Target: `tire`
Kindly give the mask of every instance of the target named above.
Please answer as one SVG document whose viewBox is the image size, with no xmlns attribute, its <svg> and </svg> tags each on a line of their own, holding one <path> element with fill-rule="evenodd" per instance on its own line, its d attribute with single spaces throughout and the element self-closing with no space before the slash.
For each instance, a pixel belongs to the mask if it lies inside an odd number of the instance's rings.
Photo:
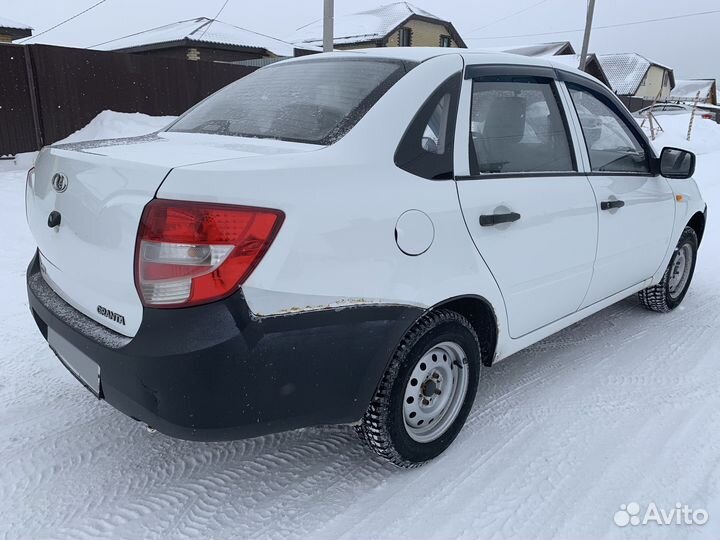
<svg viewBox="0 0 720 540">
<path fill-rule="evenodd" d="M 646 288 L 638 293 L 639 302 L 646 308 L 653 311 L 665 313 L 675 309 L 683 300 L 691 283 L 697 258 L 698 240 L 695 231 L 690 227 L 686 227 L 683 232 L 661 281 L 656 285 Z"/>
<path fill-rule="evenodd" d="M 361 422 L 356 428 L 361 440 L 375 453 L 399 467 L 414 468 L 436 457 L 449 447 L 462 428 L 473 404 L 477 389 L 481 367 L 480 348 L 477 336 L 470 323 L 461 315 L 451 310 L 438 310 L 422 316 L 405 335 L 398 346 Z"/>
</svg>

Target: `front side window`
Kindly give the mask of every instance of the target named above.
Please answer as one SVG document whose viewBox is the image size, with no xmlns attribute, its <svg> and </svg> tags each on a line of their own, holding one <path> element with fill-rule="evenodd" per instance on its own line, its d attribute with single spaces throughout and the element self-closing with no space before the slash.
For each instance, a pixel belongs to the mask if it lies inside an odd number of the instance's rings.
<svg viewBox="0 0 720 540">
<path fill-rule="evenodd" d="M 342 59 L 308 60 L 270 65 L 255 72 L 226 87 L 183 115 L 168 131 L 206 133 L 244 137 L 277 139 L 317 144 L 332 144 L 350 130 L 391 86 L 407 72 L 407 66 L 403 62 L 380 59 Z"/>
<path fill-rule="evenodd" d="M 644 146 L 625 121 L 607 104 L 590 91 L 580 86 L 568 84 L 568 88 L 580 120 L 593 172 L 650 174 L 649 156 Z"/>
<path fill-rule="evenodd" d="M 470 154 L 470 174 L 569 172 L 576 171 L 567 128 L 553 84 L 549 80 L 529 78 L 525 81 L 509 80 L 475 80 L 473 84 L 470 133 L 471 137 Z"/>
</svg>

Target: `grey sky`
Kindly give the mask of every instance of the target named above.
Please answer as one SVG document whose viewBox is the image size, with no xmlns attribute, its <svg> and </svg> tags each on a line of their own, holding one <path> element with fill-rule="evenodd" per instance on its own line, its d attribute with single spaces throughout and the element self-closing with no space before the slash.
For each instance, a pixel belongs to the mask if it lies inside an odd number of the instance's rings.
<svg viewBox="0 0 720 540">
<path fill-rule="evenodd" d="M 489 38 L 580 29 L 584 25 L 586 0 L 413 0 L 415 5 L 452 21 L 471 47 L 569 40 L 580 51 L 582 32 L 567 32 L 541 36 Z M 720 45 L 720 13 L 711 15 L 612 29 L 598 30 L 592 35 L 591 50 L 598 53 L 621 52 L 637 52 L 674 68 L 678 78 L 720 77 L 720 63 L 716 60 Z M 213 17 L 225 0 L 107 0 L 103 5 L 40 38 L 40 42 L 83 47 L 179 20 L 200 16 Z M 230 23 L 283 39 L 289 37 L 296 28 L 322 16 L 322 0 L 264 0 L 260 2 L 245 0 L 231 0 L 220 18 Z M 720 9 L 719 0 L 597 0 L 595 24 L 599 26 Z M 30 24 L 39 32 L 93 4 L 97 0 L 3 0 L 0 15 Z M 341 14 L 375 7 L 393 0 L 336 0 L 336 13 Z"/>
</svg>

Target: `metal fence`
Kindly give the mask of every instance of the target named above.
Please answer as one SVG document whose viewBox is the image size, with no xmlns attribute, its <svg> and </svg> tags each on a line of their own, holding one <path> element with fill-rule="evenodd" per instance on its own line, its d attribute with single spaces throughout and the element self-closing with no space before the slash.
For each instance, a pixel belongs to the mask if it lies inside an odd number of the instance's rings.
<svg viewBox="0 0 720 540">
<path fill-rule="evenodd" d="M 0 149 L 0 156 L 35 150 L 61 139 L 83 127 L 100 112 L 107 109 L 123 112 L 139 112 L 151 115 L 177 115 L 220 88 L 254 71 L 256 67 L 220 63 L 180 60 L 169 58 L 77 49 L 44 45 L 0 45 Z"/>
</svg>

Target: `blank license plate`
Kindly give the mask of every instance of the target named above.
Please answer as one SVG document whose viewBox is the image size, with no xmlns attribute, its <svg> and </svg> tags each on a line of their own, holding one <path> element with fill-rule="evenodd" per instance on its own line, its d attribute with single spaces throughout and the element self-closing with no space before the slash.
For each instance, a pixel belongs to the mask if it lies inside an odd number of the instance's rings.
<svg viewBox="0 0 720 540">
<path fill-rule="evenodd" d="M 95 362 L 64 338 L 50 328 L 48 330 L 48 342 L 50 347 L 58 356 L 61 361 L 81 382 L 97 396 L 100 394 L 100 368 Z"/>
</svg>

